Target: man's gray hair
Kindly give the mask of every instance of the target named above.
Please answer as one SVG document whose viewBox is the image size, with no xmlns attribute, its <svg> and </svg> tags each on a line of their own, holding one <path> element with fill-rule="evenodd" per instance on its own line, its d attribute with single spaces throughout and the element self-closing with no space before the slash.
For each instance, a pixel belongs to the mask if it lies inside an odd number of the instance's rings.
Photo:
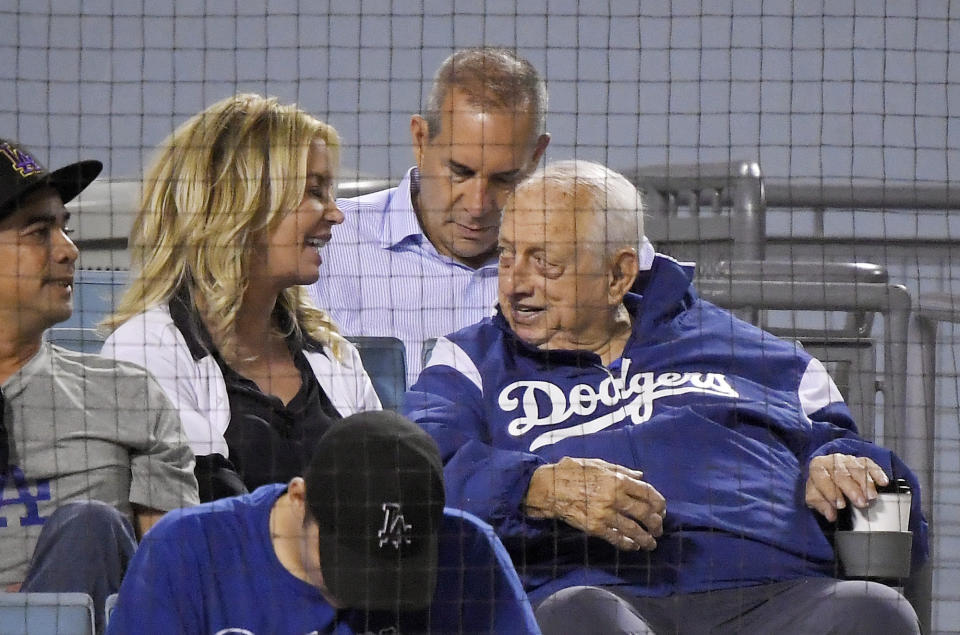
<svg viewBox="0 0 960 635">
<path fill-rule="evenodd" d="M 643 218 L 645 206 L 642 194 L 627 178 L 601 164 L 583 160 L 563 160 L 550 163 L 533 173 L 518 189 L 541 182 L 547 187 L 555 187 L 569 192 L 574 195 L 577 212 L 596 212 L 590 215 L 590 230 L 586 235 L 591 245 L 602 248 L 608 256 L 623 247 L 639 249 L 643 241 Z"/>
<path fill-rule="evenodd" d="M 428 98 L 424 117 L 428 124 L 429 136 L 432 140 L 440 131 L 444 103 L 452 88 L 462 92 L 471 105 L 487 110 L 504 110 L 519 113 L 524 112 L 533 118 L 534 126 L 532 143 L 546 131 L 547 93 L 545 83 L 531 63 L 508 48 L 477 47 L 459 50 L 448 57 L 437 70 Z"/>
</svg>

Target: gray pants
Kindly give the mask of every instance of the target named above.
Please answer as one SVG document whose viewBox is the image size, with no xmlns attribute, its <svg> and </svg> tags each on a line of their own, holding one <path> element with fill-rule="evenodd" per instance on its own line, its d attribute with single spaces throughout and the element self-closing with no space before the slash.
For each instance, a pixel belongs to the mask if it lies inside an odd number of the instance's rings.
<svg viewBox="0 0 960 635">
<path fill-rule="evenodd" d="M 137 544 L 133 528 L 129 520 L 113 507 L 100 501 L 72 502 L 58 508 L 45 522 L 20 592 L 84 592 L 93 598 L 98 632 L 104 628 L 104 603 L 107 597 L 118 590 L 128 563 L 136 549 Z"/>
<path fill-rule="evenodd" d="M 616 633 L 696 634 L 705 633 L 775 633 L 779 635 L 819 633 L 848 634 L 911 634 L 920 632 L 917 616 L 906 599 L 892 588 L 874 582 L 837 580 L 829 578 L 807 578 L 757 586 L 658 598 L 646 598 L 628 594 L 616 587 L 569 587 L 548 597 L 536 608 L 536 616 L 544 635 L 571 633 L 611 634 Z"/>
</svg>

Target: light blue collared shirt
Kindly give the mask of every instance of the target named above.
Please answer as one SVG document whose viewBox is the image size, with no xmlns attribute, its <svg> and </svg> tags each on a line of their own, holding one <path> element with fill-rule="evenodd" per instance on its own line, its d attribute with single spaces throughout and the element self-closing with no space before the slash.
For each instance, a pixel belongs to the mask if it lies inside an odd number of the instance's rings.
<svg viewBox="0 0 960 635">
<path fill-rule="evenodd" d="M 422 231 L 413 207 L 411 189 L 416 169 L 412 167 L 397 187 L 351 199 L 340 199 L 336 202 L 346 218 L 342 224 L 334 227 L 332 240 L 321 252 L 323 261 L 318 282 L 309 287 L 310 294 L 319 307 L 328 310 L 344 335 L 394 336 L 405 344 L 408 387 L 420 376 L 423 342 L 456 331 L 492 314 L 497 295 L 497 257 L 476 270 L 438 252 Z"/>
</svg>

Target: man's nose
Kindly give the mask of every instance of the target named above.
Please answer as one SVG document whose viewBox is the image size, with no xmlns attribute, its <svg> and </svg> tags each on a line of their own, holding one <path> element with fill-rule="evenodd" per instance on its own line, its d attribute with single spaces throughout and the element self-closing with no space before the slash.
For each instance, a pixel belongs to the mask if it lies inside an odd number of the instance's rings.
<svg viewBox="0 0 960 635">
<path fill-rule="evenodd" d="M 492 189 L 488 180 L 478 176 L 469 180 L 466 191 L 464 194 L 464 206 L 466 210 L 472 218 L 480 218 L 494 211 L 499 211 L 495 194 Z"/>
<path fill-rule="evenodd" d="M 61 229 L 57 229 L 55 232 L 53 251 L 53 257 L 56 262 L 61 263 L 73 263 L 78 259 L 79 251 L 75 244 L 65 232 Z"/>
<path fill-rule="evenodd" d="M 530 272 L 530 266 L 525 258 L 518 258 L 511 270 L 509 276 L 509 293 L 512 295 L 519 295 L 523 296 L 528 295 L 532 292 L 532 286 Z"/>
</svg>

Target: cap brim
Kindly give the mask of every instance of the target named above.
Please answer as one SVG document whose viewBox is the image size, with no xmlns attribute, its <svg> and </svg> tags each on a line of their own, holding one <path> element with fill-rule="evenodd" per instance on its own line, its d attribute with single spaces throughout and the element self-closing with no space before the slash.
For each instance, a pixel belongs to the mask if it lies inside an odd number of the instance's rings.
<svg viewBox="0 0 960 635">
<path fill-rule="evenodd" d="M 59 194 L 63 202 L 66 203 L 72 200 L 99 176 L 103 168 L 102 162 L 95 160 L 85 160 L 61 168 L 49 173 L 45 178 L 39 181 L 40 185 L 45 182 L 54 188 Z"/>
<path fill-rule="evenodd" d="M 438 537 L 436 533 L 426 537 L 427 544 L 415 553 L 404 554 L 398 564 L 392 559 L 371 558 L 339 543 L 334 537 L 320 532 L 320 548 L 322 556 L 321 566 L 325 586 L 338 603 L 347 608 L 367 610 L 402 611 L 423 609 L 429 607 L 432 602 L 436 586 L 438 559 Z"/>
<path fill-rule="evenodd" d="M 95 180 L 102 170 L 103 166 L 100 161 L 92 160 L 85 160 L 64 167 L 49 173 L 42 174 L 21 183 L 0 202 L 0 219 L 4 219 L 15 211 L 17 206 L 23 199 L 39 189 L 46 187 L 51 187 L 57 192 L 63 203 L 71 201 L 94 180 Z"/>
</svg>

